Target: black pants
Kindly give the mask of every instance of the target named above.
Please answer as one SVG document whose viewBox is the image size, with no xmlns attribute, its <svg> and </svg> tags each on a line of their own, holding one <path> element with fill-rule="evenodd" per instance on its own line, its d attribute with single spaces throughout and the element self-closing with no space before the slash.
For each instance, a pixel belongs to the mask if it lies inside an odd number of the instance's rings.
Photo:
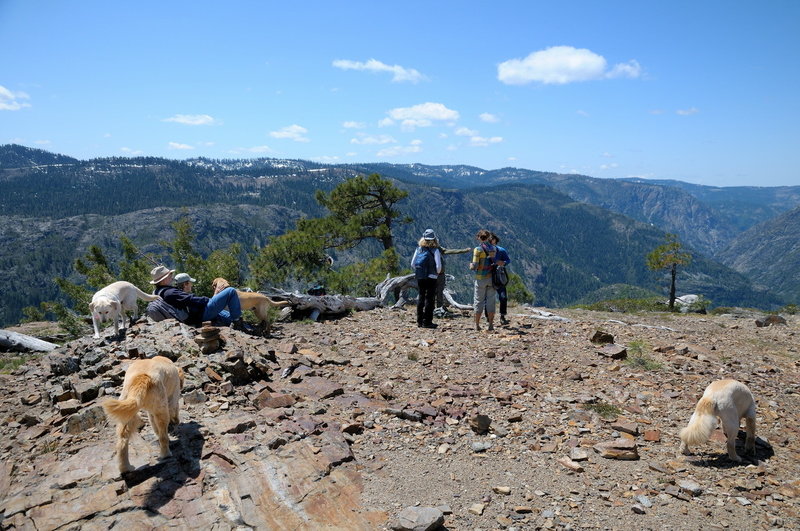
<svg viewBox="0 0 800 531">
<path fill-rule="evenodd" d="M 432 324 L 434 306 L 435 300 L 437 279 L 426 278 L 417 280 L 419 289 L 417 309 L 417 324 L 420 325 Z"/>
<path fill-rule="evenodd" d="M 499 311 L 500 315 L 504 317 L 507 311 L 507 297 L 506 286 L 499 287 L 495 287 L 498 300 L 499 300 Z"/>
<path fill-rule="evenodd" d="M 444 273 L 440 273 L 436 280 L 435 307 L 444 307 L 444 297 L 443 293 L 445 286 L 446 282 Z"/>
</svg>

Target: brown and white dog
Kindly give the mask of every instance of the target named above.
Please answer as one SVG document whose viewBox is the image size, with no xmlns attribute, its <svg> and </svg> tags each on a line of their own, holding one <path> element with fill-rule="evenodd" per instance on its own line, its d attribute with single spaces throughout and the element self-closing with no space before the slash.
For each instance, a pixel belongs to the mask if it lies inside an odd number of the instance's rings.
<svg viewBox="0 0 800 531">
<path fill-rule="evenodd" d="M 124 326 L 125 311 L 132 312 L 131 322 L 135 321 L 138 315 L 137 299 L 141 299 L 149 302 L 161 298 L 156 295 L 148 295 L 129 282 L 119 281 L 111 284 L 96 292 L 93 296 L 89 306 L 92 316 L 92 321 L 94 329 L 94 338 L 100 338 L 98 323 L 113 319 L 115 335 L 119 335 L 120 321 Z"/>
<path fill-rule="evenodd" d="M 688 447 L 706 442 L 717 425 L 717 418 L 721 420 L 722 427 L 727 439 L 727 451 L 730 459 L 737 462 L 743 461 L 736 453 L 735 443 L 738 435 L 741 417 L 745 417 L 746 427 L 746 436 L 745 451 L 751 453 L 755 450 L 755 428 L 756 406 L 752 394 L 746 385 L 738 381 L 730 379 L 726 379 L 713 382 L 706 388 L 702 397 L 698 402 L 687 426 L 680 433 L 680 450 L 683 454 L 688 455 Z"/>
<path fill-rule="evenodd" d="M 159 440 L 160 448 L 160 459 L 170 456 L 168 429 L 170 421 L 177 424 L 179 420 L 179 399 L 184 380 L 183 371 L 172 363 L 167 357 L 156 356 L 152 358 L 134 361 L 127 369 L 120 399 L 108 399 L 102 405 L 107 415 L 117 423 L 116 429 L 117 437 L 116 450 L 120 473 L 133 470 L 129 460 L 129 442 L 131 437 L 143 423 L 138 413 L 141 408 L 148 412 L 148 418 Z"/>
<path fill-rule="evenodd" d="M 291 304 L 289 301 L 275 301 L 261 293 L 237 290 L 237 292 L 242 310 L 253 310 L 259 320 L 263 330 L 263 335 L 268 336 L 270 332 L 269 308 L 272 307 L 278 308 L 287 306 Z M 226 279 L 219 277 L 213 280 L 212 287 L 215 295 L 230 285 Z"/>
</svg>

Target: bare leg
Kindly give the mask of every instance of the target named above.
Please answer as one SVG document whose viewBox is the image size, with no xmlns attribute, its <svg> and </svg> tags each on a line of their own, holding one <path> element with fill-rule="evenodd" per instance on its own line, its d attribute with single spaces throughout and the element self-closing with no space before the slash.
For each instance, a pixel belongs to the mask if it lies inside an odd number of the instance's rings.
<svg viewBox="0 0 800 531">
<path fill-rule="evenodd" d="M 489 331 L 494 329 L 493 324 L 495 313 L 487 313 L 488 327 Z"/>
</svg>

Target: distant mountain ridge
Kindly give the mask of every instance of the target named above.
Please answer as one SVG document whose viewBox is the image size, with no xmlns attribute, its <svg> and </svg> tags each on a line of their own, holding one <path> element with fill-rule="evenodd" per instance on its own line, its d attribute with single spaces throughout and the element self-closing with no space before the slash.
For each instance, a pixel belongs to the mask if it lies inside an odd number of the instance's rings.
<svg viewBox="0 0 800 531">
<path fill-rule="evenodd" d="M 644 255 L 663 241 L 663 231 L 679 233 L 684 242 L 695 249 L 695 262 L 680 278 L 679 291 L 702 293 L 717 305 L 777 306 L 785 302 L 763 286 L 756 287 L 747 277 L 703 256 L 727 247 L 743 231 L 726 223 L 719 207 L 734 203 L 735 194 L 710 206 L 697 196 L 721 197 L 703 186 L 691 193 L 679 186 L 555 174 L 514 168 L 487 170 L 464 165 L 442 166 L 379 164 L 325 164 L 291 159 L 191 159 L 180 161 L 151 157 L 113 157 L 83 161 L 15 145 L 0 146 L 0 245 L 0 269 L 15 294 L 0 312 L 0 323 L 18 320 L 21 307 L 55 295 L 51 277 L 70 273 L 72 260 L 83 253 L 90 242 L 113 248 L 121 231 L 148 250 L 170 233 L 170 223 L 186 212 L 199 224 L 199 248 L 209 250 L 226 246 L 234 237 L 248 250 L 293 227 L 296 218 L 322 214 L 313 196 L 316 189 L 330 190 L 348 177 L 375 172 L 398 181 L 411 195 L 401 208 L 416 219 L 414 225 L 397 233 L 398 251 L 409 256 L 421 230 L 434 226 L 448 246 L 472 246 L 475 230 L 483 225 L 497 232 L 513 251 L 514 269 L 522 274 L 540 305 L 564 306 L 610 284 L 629 284 L 653 291 L 663 291 L 664 281 L 644 267 Z M 767 188 L 749 208 L 747 225 L 800 198 L 800 187 L 783 187 L 775 193 Z M 470 275 L 461 269 L 453 269 L 458 279 L 454 285 L 467 297 Z M 791 281 L 780 293 L 794 293 Z M 340 257 L 346 262 L 358 255 Z M 43 251 L 42 244 L 55 249 Z"/>
</svg>

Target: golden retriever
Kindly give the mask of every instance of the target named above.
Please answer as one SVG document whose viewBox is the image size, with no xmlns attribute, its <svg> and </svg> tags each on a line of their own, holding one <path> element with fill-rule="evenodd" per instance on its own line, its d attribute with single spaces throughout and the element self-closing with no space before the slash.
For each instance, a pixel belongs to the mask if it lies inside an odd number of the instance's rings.
<svg viewBox="0 0 800 531">
<path fill-rule="evenodd" d="M 706 442 L 717 425 L 717 418 L 721 420 L 722 427 L 727 439 L 727 450 L 729 458 L 737 463 L 743 461 L 736 453 L 735 443 L 738 435 L 741 417 L 745 417 L 746 427 L 746 436 L 745 451 L 751 453 L 755 450 L 755 429 L 756 407 L 752 394 L 745 384 L 731 379 L 714 381 L 706 388 L 703 395 L 697 404 L 688 424 L 680 433 L 681 444 L 679 451 L 688 456 L 688 447 Z"/>
<path fill-rule="evenodd" d="M 289 301 L 274 301 L 262 293 L 237 290 L 237 292 L 242 310 L 253 310 L 259 320 L 263 330 L 263 335 L 268 336 L 270 332 L 269 308 L 274 307 L 278 308 L 287 306 L 291 304 Z M 212 289 L 215 295 L 231 285 L 224 278 L 218 277 L 213 280 L 212 285 Z"/>
<path fill-rule="evenodd" d="M 116 450 L 120 473 L 133 470 L 129 460 L 128 448 L 130 438 L 142 424 L 142 420 L 138 413 L 141 408 L 148 412 L 148 417 L 159 440 L 160 448 L 160 458 L 165 458 L 171 455 L 167 433 L 170 421 L 176 424 L 179 422 L 179 399 L 184 380 L 183 371 L 166 357 L 156 356 L 152 358 L 134 361 L 127 369 L 120 399 L 108 399 L 101 405 L 109 417 L 117 422 L 116 430 L 117 438 Z"/>
<path fill-rule="evenodd" d="M 89 306 L 92 316 L 92 321 L 94 329 L 94 338 L 100 338 L 98 324 L 108 320 L 113 320 L 115 331 L 115 335 L 119 335 L 120 324 L 124 319 L 126 310 L 132 312 L 131 324 L 135 321 L 138 316 L 137 298 L 150 302 L 160 298 L 156 295 L 148 295 L 129 282 L 119 281 L 111 284 L 96 292 L 93 296 Z"/>
</svg>

